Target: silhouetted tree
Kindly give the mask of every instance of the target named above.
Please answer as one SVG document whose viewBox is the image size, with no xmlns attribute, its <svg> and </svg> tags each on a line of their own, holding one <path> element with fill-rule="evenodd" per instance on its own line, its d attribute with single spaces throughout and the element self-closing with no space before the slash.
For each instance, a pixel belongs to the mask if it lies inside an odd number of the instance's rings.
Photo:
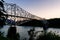
<svg viewBox="0 0 60 40">
<path fill-rule="evenodd" d="M 30 36 L 29 40 L 34 40 L 34 34 L 35 28 L 31 29 L 28 31 L 29 36 Z"/>
<path fill-rule="evenodd" d="M 55 33 L 48 32 L 46 35 L 42 34 L 38 36 L 37 40 L 60 40 L 60 36 L 55 34 Z"/>
<path fill-rule="evenodd" d="M 0 2 L 0 28 L 2 28 L 5 23 L 5 17 L 7 17 L 3 15 L 5 15 L 4 12 L 5 12 L 4 7 L 4 1 L 2 0 Z"/>
<path fill-rule="evenodd" d="M 9 26 L 11 27 L 8 29 L 7 39 L 8 38 L 11 40 L 19 40 L 20 36 L 21 35 L 17 34 L 16 29 L 16 27 Z"/>
<path fill-rule="evenodd" d="M 0 6 L 2 11 L 6 11 L 4 9 L 4 0 L 1 0 L 0 2 Z"/>
</svg>

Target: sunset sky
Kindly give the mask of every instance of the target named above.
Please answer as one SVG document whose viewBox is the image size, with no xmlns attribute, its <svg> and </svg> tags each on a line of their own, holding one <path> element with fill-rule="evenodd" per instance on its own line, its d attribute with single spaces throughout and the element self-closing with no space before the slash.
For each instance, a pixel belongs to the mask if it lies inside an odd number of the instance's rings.
<svg viewBox="0 0 60 40">
<path fill-rule="evenodd" d="M 33 14 L 40 17 L 48 19 L 53 18 L 60 18 L 60 0 L 5 0 L 5 2 L 10 3 L 14 3 L 18 5 L 25 10 L 31 13 L 32 14 Z"/>
</svg>

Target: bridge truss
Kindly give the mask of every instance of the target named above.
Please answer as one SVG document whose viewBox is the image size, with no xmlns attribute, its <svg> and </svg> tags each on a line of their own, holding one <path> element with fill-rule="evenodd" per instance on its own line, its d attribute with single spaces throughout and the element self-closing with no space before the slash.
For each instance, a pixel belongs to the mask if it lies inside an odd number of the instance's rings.
<svg viewBox="0 0 60 40">
<path fill-rule="evenodd" d="M 38 17 L 34 15 L 33 15 L 30 13 L 26 11 L 17 5 L 12 3 L 5 3 L 4 6 L 7 13 L 4 13 L 10 15 L 8 16 L 16 17 L 25 18 L 36 19 L 40 19 L 40 17 Z"/>
</svg>

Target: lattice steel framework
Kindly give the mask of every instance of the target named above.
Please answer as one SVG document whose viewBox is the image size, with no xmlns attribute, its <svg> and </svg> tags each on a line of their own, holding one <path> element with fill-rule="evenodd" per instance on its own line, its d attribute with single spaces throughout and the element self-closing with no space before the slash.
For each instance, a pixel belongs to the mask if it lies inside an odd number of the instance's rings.
<svg viewBox="0 0 60 40">
<path fill-rule="evenodd" d="M 4 6 L 7 13 L 4 14 L 12 15 L 18 17 L 16 16 L 26 18 L 37 19 L 41 19 L 41 18 L 31 14 L 31 13 L 28 12 L 23 9 L 17 5 L 12 3 L 8 4 L 10 3 L 4 3 Z"/>
</svg>

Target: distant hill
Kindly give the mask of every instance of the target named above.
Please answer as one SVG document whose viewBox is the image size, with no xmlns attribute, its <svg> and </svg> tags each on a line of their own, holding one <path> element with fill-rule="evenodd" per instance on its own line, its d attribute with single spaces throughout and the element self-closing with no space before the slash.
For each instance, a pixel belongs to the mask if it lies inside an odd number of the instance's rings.
<svg viewBox="0 0 60 40">
<path fill-rule="evenodd" d="M 30 21 L 20 25 L 18 21 L 19 26 L 31 26 L 38 27 L 36 26 L 40 27 L 43 27 L 44 25 L 42 22 L 42 20 L 32 20 Z M 55 18 L 53 19 L 47 19 L 49 20 L 45 19 L 48 21 L 48 27 L 56 28 L 60 28 L 60 18 Z"/>
<path fill-rule="evenodd" d="M 36 19 L 32 20 L 23 24 L 20 25 L 19 23 L 19 26 L 35 26 L 33 27 L 38 26 L 42 27 L 43 25 L 41 21 L 39 20 L 34 20 Z"/>
<path fill-rule="evenodd" d="M 49 27 L 60 28 L 60 18 L 53 18 L 55 19 L 51 19 L 47 20 L 49 23 Z"/>
</svg>

